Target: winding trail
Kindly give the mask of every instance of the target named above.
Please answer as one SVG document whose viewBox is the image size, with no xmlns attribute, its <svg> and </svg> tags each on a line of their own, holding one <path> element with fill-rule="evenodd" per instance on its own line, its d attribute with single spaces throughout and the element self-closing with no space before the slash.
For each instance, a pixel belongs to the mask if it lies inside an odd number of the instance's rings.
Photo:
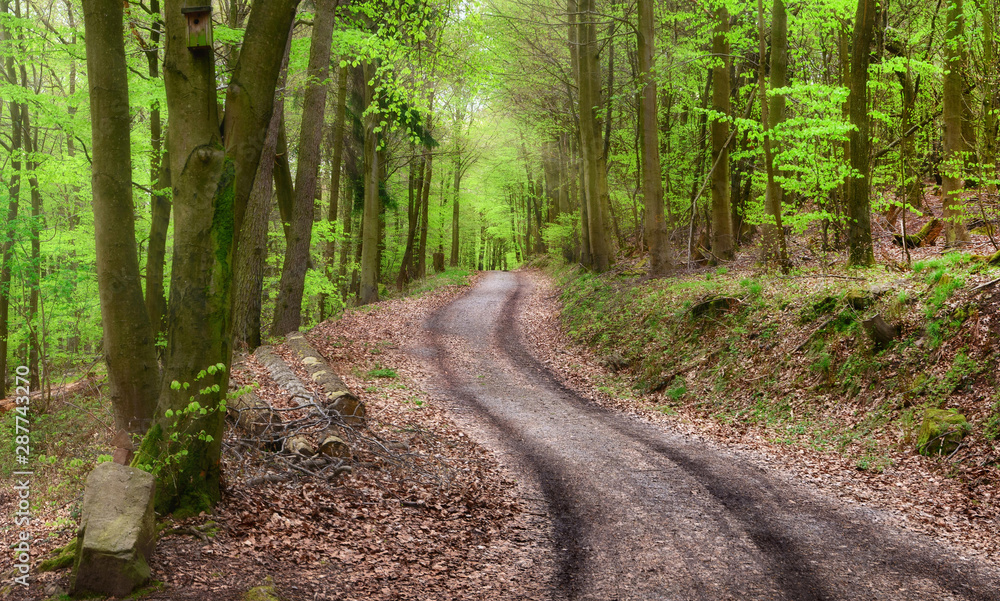
<svg viewBox="0 0 1000 601">
<path fill-rule="evenodd" d="M 556 564 L 552 579 L 552 598 L 580 600 L 921 600 L 1000 600 L 1000 581 L 994 568 L 941 551 L 930 538 L 888 527 L 883 513 L 859 507 L 849 507 L 802 484 L 791 483 L 748 464 L 735 452 L 720 451 L 691 438 L 600 407 L 571 393 L 524 348 L 518 328 L 519 302 L 529 286 L 525 278 L 513 273 L 489 273 L 466 295 L 437 311 L 426 324 L 428 347 L 415 351 L 441 373 L 436 392 L 483 443 L 495 450 L 509 469 L 540 494 L 551 521 Z"/>
</svg>

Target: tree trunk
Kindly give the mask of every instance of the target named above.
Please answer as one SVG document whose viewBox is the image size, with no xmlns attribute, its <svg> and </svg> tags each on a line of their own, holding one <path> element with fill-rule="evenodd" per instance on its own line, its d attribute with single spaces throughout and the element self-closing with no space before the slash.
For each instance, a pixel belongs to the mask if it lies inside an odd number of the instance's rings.
<svg viewBox="0 0 1000 601">
<path fill-rule="evenodd" d="M 905 179 L 903 196 L 908 204 L 917 209 L 921 208 L 923 192 L 920 177 L 913 165 L 914 153 L 914 144 L 912 135 L 905 135 L 912 129 L 916 107 L 916 96 L 913 80 L 909 68 L 904 72 L 898 74 L 902 90 L 901 109 L 901 132 L 903 136 L 900 145 L 901 161 L 903 165 L 903 174 Z"/>
<path fill-rule="evenodd" d="M 273 176 L 279 124 L 281 120 L 279 112 L 284 109 L 280 100 L 274 107 L 275 112 L 268 130 L 261 156 L 261 163 L 251 195 L 243 228 L 240 232 L 234 277 L 235 285 L 235 295 L 233 317 L 233 336 L 235 345 L 252 351 L 261 345 L 261 318 L 264 270 L 267 259 L 267 232 L 272 206 Z"/>
<path fill-rule="evenodd" d="M 364 116 L 364 210 L 363 214 L 361 275 L 358 304 L 363 305 L 378 302 L 378 289 L 377 285 L 380 205 L 379 190 L 379 173 L 376 126 L 379 115 L 369 111 Z M 364 102 L 366 109 L 374 102 L 374 87 L 371 82 L 375 74 L 374 65 L 367 61 L 364 66 Z"/>
<path fill-rule="evenodd" d="M 340 291 L 342 299 L 346 299 L 349 294 L 349 284 L 347 270 L 353 243 L 353 209 L 354 199 L 353 188 L 349 186 L 348 191 L 350 192 L 341 204 L 341 218 L 344 225 L 344 240 L 341 246 L 338 267 L 338 279 L 340 283 Z"/>
<path fill-rule="evenodd" d="M 41 276 L 40 234 L 43 224 L 41 195 L 37 177 L 39 164 L 34 160 L 29 160 L 28 165 L 32 218 L 30 226 L 31 256 L 26 279 L 29 289 L 29 300 L 27 322 L 29 332 L 28 349 L 29 385 L 33 389 L 40 389 L 42 372 L 39 360 L 43 353 L 42 344 L 45 337 L 39 333 L 40 325 L 38 321 L 40 280 Z M 25 151 L 32 157 L 37 150 L 37 126 L 34 135 L 25 137 Z M 31 131 L 27 110 L 24 114 L 25 128 L 26 133 Z M 26 83 L 26 74 L 22 69 L 22 81 Z"/>
<path fill-rule="evenodd" d="M 116 429 L 138 433 L 149 427 L 154 417 L 159 381 L 159 371 L 150 321 L 143 302 L 135 237 L 131 174 L 131 154 L 128 86 L 123 31 L 123 5 L 118 0 L 87 0 L 84 4 L 92 137 L 92 178 L 98 282 L 104 338 L 103 346 L 108 369 Z"/>
<path fill-rule="evenodd" d="M 605 163 L 601 154 L 600 125 L 597 115 L 600 105 L 600 67 L 598 59 L 595 0 L 579 0 L 579 11 L 582 15 L 579 24 L 579 42 L 580 46 L 578 87 L 580 91 L 580 127 L 581 147 L 583 151 L 589 237 L 592 267 L 597 272 L 607 271 L 611 263 L 611 246 L 605 221 L 608 202 Z"/>
<path fill-rule="evenodd" d="M 787 269 L 787 253 L 782 221 L 783 192 L 775 178 L 775 171 L 771 137 L 774 129 L 784 118 L 785 99 L 783 94 L 775 94 L 768 100 L 763 69 L 765 54 L 762 6 L 758 0 L 760 43 L 759 55 L 760 61 L 759 73 L 762 109 L 762 119 L 765 131 L 764 150 L 767 178 L 765 194 L 765 210 L 769 220 L 763 225 L 763 242 L 764 262 L 770 264 L 778 264 L 783 269 Z M 787 56 L 787 17 L 783 0 L 774 0 L 772 10 L 770 75 L 772 89 L 786 86 Z"/>
<path fill-rule="evenodd" d="M 156 422 L 147 434 L 135 462 L 153 464 L 163 455 L 176 456 L 178 444 L 172 434 L 183 436 L 186 455 L 164 467 L 158 474 L 156 509 L 161 514 L 193 515 L 211 508 L 220 497 L 220 460 L 224 413 L 219 406 L 227 391 L 232 347 L 232 272 L 234 249 L 252 188 L 273 107 L 274 89 L 297 0 L 254 1 L 241 54 L 226 93 L 225 148 L 220 136 L 213 50 L 187 48 L 187 22 L 181 11 L 183 0 L 167 0 L 165 7 L 166 33 L 165 78 L 168 109 L 168 142 L 174 196 L 175 234 L 168 314 L 168 343 Z M 187 408 L 194 395 L 205 412 L 179 418 L 164 415 L 167 409 L 177 412 Z M 184 384 L 206 392 L 191 394 Z M 200 378 L 200 371 L 213 370 Z"/>
<path fill-rule="evenodd" d="M 465 107 L 463 103 L 457 111 L 456 120 L 456 131 L 455 140 L 456 144 L 455 153 L 453 160 L 454 178 L 454 199 L 452 221 L 452 232 L 451 249 L 449 261 L 450 266 L 455 267 L 458 265 L 459 255 L 459 226 L 460 204 L 460 188 L 462 176 L 462 147 L 461 130 L 464 125 L 465 111 Z"/>
<path fill-rule="evenodd" d="M 277 96 L 260 157 L 260 163 L 251 194 L 244 225 L 239 234 L 236 256 L 236 268 L 234 273 L 235 291 L 233 317 L 233 331 L 234 345 L 253 351 L 261 345 L 261 319 L 264 271 L 267 259 L 267 235 L 273 200 L 272 194 L 278 136 L 283 121 L 284 103 L 282 94 Z M 290 35 L 279 76 L 279 84 L 283 89 L 287 75 L 287 64 L 290 47 Z"/>
<path fill-rule="evenodd" d="M 402 291 L 414 276 L 414 251 L 417 229 L 420 217 L 423 170 L 425 166 L 423 158 L 417 167 L 416 149 L 415 145 L 411 144 L 412 157 L 409 165 L 408 188 L 408 213 L 406 245 L 397 280 L 397 289 Z"/>
<path fill-rule="evenodd" d="M 730 192 L 730 171 L 728 146 L 730 133 L 729 120 L 731 116 L 729 65 L 730 67 L 728 35 L 729 29 L 729 14 L 725 7 L 720 7 L 717 11 L 717 22 L 713 39 L 713 52 L 716 62 L 713 75 L 713 108 L 716 117 L 712 124 L 712 163 L 715 167 L 712 174 L 712 253 L 717 260 L 732 260 L 734 251 L 733 224 L 731 217 Z"/>
<path fill-rule="evenodd" d="M 657 87 L 652 74 L 655 52 L 655 41 L 653 0 L 638 0 L 638 69 L 641 80 L 639 119 L 641 158 L 642 186 L 644 205 L 644 237 L 650 255 L 649 276 L 656 277 L 665 275 L 670 266 L 670 258 L 664 208 L 658 133 Z"/>
<path fill-rule="evenodd" d="M 301 324 L 301 310 L 306 272 L 309 258 L 321 145 L 323 116 L 325 110 L 334 17 L 335 0 L 315 0 L 316 12 L 310 44 L 310 54 L 307 76 L 308 81 L 303 105 L 295 184 L 295 200 L 292 210 L 290 234 L 286 248 L 271 334 L 278 336 L 297 330 Z"/>
<path fill-rule="evenodd" d="M 429 149 L 425 151 L 425 162 L 426 168 L 424 173 L 422 186 L 420 214 L 421 218 L 420 225 L 420 233 L 417 254 L 417 258 L 416 277 L 421 278 L 426 275 L 426 268 L 427 242 L 429 222 L 429 199 L 432 176 L 433 154 Z M 430 126 L 431 120 L 429 115 L 428 120 L 428 131 L 430 131 Z"/>
<path fill-rule="evenodd" d="M 454 181 L 454 199 L 452 221 L 452 235 L 449 265 L 457 268 L 459 259 L 459 235 L 460 195 L 460 187 L 462 176 L 462 171 L 460 162 L 456 162 L 455 166 Z"/>
<path fill-rule="evenodd" d="M 2 265 L 0 265 L 0 386 L 5 394 L 7 387 L 9 336 L 9 312 L 13 266 L 14 241 L 18 238 L 16 234 L 16 221 L 18 216 L 24 136 L 22 115 L 27 113 L 27 103 L 12 102 L 8 104 L 12 124 L 11 141 L 11 178 L 8 187 L 9 198 L 5 228 L 5 241 L 3 245 Z M 18 82 L 13 55 L 8 54 L 4 60 L 3 67 L 9 82 Z M 9 0 L 0 0 L 0 13 L 16 18 L 20 15 L 11 9 Z M 9 44 L 13 38 L 10 30 L 0 21 L 0 40 Z"/>
<path fill-rule="evenodd" d="M 1000 64 L 997 60 L 996 44 L 996 0 L 979 0 L 983 26 L 983 59 L 984 71 L 988 74 L 983 99 L 983 150 L 982 163 L 988 166 L 986 174 L 987 180 L 995 180 L 998 174 L 997 163 L 997 144 L 1000 137 L 1000 127 L 998 127 L 998 113 L 1000 113 Z M 998 189 L 995 181 L 989 184 L 989 189 L 994 192 Z"/>
<path fill-rule="evenodd" d="M 154 101 L 150 108 L 150 140 L 152 149 L 150 163 L 150 177 L 152 193 L 150 197 L 151 210 L 150 231 L 146 259 L 146 282 L 145 299 L 146 309 L 154 337 L 165 331 L 166 301 L 164 282 L 165 254 L 171 207 L 171 203 L 169 195 L 170 183 L 169 159 L 164 160 L 163 135 L 159 101 Z M 150 5 L 153 21 L 150 33 L 149 48 L 145 50 L 150 78 L 156 80 L 160 79 L 159 68 L 159 49 L 162 24 L 159 0 L 151 0 Z"/>
<path fill-rule="evenodd" d="M 275 195 L 279 211 L 279 216 L 282 226 L 284 239 L 287 247 L 290 241 L 291 233 L 292 212 L 295 201 L 294 183 L 292 178 L 288 156 L 287 134 L 283 115 L 279 114 L 279 124 L 273 176 L 275 191 Z"/>
<path fill-rule="evenodd" d="M 333 146 L 330 167 L 331 171 L 330 188 L 330 204 L 328 214 L 328 220 L 332 226 L 338 219 L 340 210 L 340 195 L 343 151 L 344 141 L 344 129 L 346 114 L 347 82 L 348 66 L 339 68 L 338 83 L 338 92 L 335 117 L 333 128 Z M 324 253 L 325 261 L 325 268 L 329 278 L 333 280 L 333 267 L 335 260 L 335 244 L 331 240 L 326 246 Z M 327 301 L 325 293 L 321 301 L 321 307 L 326 307 Z"/>
<path fill-rule="evenodd" d="M 871 234 L 869 190 L 870 186 L 870 126 L 867 108 L 867 88 L 870 51 L 876 13 L 875 0 L 858 0 L 852 44 L 851 66 L 850 109 L 851 124 L 857 128 L 850 132 L 849 142 L 851 166 L 861 176 L 849 178 L 848 225 L 849 265 L 870 265 L 874 263 L 873 246 Z"/>
<path fill-rule="evenodd" d="M 944 130 L 943 135 L 944 165 L 941 191 L 945 226 L 945 244 L 950 247 L 957 243 L 969 241 L 970 237 L 964 222 L 964 203 L 959 196 L 963 190 L 965 154 L 969 147 L 963 134 L 964 108 L 964 79 L 966 56 L 964 33 L 963 0 L 950 0 L 946 32 L 946 72 L 944 76 L 943 109 Z"/>
</svg>

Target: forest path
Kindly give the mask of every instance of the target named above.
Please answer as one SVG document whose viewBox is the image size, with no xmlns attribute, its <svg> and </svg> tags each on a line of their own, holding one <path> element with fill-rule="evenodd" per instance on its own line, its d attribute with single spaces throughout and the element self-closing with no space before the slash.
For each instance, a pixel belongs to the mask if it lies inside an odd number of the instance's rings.
<svg viewBox="0 0 1000 601">
<path fill-rule="evenodd" d="M 586 600 L 835 600 L 1000 600 L 1000 581 L 994 568 L 941 551 L 929 537 L 889 527 L 884 513 L 851 506 L 748 464 L 737 452 L 715 449 L 697 440 L 600 407 L 569 391 L 524 347 L 518 325 L 520 302 L 531 291 L 528 279 L 516 273 L 487 273 L 469 293 L 434 313 L 425 325 L 426 346 L 412 350 L 441 374 L 434 394 L 445 400 L 458 421 L 482 443 L 497 452 L 505 466 L 541 498 L 552 523 L 552 536 L 557 562 L 552 578 L 552 598 Z"/>
</svg>

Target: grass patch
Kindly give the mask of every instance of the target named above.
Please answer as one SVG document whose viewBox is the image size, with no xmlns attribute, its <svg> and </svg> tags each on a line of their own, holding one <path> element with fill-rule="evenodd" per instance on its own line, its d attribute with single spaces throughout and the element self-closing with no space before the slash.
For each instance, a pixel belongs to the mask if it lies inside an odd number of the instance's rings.
<svg viewBox="0 0 1000 601">
<path fill-rule="evenodd" d="M 390 379 L 398 377 L 398 373 L 393 369 L 379 366 L 370 370 L 365 375 L 366 379 L 384 378 L 388 378 Z"/>
</svg>

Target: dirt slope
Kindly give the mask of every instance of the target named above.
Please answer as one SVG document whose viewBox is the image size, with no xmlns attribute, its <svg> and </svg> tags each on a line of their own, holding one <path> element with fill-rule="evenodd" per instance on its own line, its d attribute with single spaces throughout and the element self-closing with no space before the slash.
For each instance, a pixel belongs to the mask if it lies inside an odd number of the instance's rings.
<svg viewBox="0 0 1000 601">
<path fill-rule="evenodd" d="M 552 519 L 558 561 L 552 579 L 554 599 L 1000 599 L 1000 581 L 995 567 L 960 558 L 937 547 L 931 538 L 895 529 L 882 512 L 848 505 L 802 484 L 788 481 L 782 474 L 756 468 L 739 454 L 596 406 L 563 387 L 523 346 L 518 329 L 518 307 L 530 284 L 523 275 L 496 273 L 486 275 L 470 293 L 436 312 L 429 321 L 427 346 L 412 351 L 438 368 L 440 376 L 428 380 L 427 388 L 446 400 L 459 422 L 486 445 L 497 450 L 506 465 L 543 498 Z"/>
</svg>

